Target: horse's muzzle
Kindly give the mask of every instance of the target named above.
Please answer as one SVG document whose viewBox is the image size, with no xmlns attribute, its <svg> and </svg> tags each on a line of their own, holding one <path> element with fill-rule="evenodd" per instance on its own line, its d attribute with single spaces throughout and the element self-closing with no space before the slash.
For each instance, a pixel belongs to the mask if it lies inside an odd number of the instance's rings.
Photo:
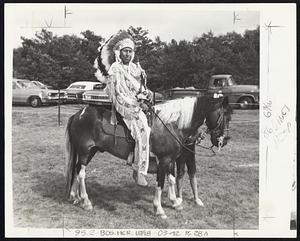
<svg viewBox="0 0 300 241">
<path fill-rule="evenodd" d="M 222 135 L 218 137 L 212 135 L 211 140 L 212 144 L 220 149 L 221 148 L 225 146 L 226 144 L 227 146 L 228 141 L 230 138 L 230 136 L 226 135 Z"/>
</svg>

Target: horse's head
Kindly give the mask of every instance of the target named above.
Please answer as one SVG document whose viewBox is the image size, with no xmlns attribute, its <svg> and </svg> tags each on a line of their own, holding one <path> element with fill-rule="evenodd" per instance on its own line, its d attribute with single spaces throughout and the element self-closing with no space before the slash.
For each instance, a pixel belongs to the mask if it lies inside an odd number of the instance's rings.
<svg viewBox="0 0 300 241">
<path fill-rule="evenodd" d="M 228 99 L 227 97 L 220 97 L 222 98 L 213 99 L 211 108 L 212 108 L 208 113 L 206 117 L 206 124 L 210 132 L 211 137 L 211 141 L 213 145 L 219 147 L 219 148 L 225 146 L 230 138 L 229 133 L 229 121 L 231 120 L 232 108 L 229 104 Z"/>
</svg>

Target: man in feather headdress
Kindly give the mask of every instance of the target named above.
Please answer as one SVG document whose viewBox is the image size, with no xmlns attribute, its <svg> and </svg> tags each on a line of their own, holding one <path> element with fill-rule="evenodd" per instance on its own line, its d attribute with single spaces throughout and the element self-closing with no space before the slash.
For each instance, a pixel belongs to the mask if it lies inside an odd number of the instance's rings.
<svg viewBox="0 0 300 241">
<path fill-rule="evenodd" d="M 120 31 L 109 39 L 101 48 L 97 63 L 101 72 L 96 73 L 96 77 L 103 81 L 105 79 L 107 86 L 106 90 L 113 104 L 113 113 L 112 124 L 116 124 L 115 111 L 122 115 L 125 123 L 130 130 L 133 138 L 135 139 L 135 147 L 134 154 L 132 153 L 128 156 L 129 161 L 134 157 L 133 167 L 134 171 L 133 176 L 138 185 L 146 186 L 147 182 L 145 178 L 147 174 L 149 159 L 149 147 L 150 127 L 148 126 L 146 114 L 143 112 L 149 107 L 142 101 L 151 97 L 151 92 L 147 90 L 145 81 L 146 77 L 145 72 L 139 65 L 132 62 L 134 55 L 135 45 L 130 35 L 125 31 Z M 106 76 L 104 79 L 98 74 Z"/>
</svg>

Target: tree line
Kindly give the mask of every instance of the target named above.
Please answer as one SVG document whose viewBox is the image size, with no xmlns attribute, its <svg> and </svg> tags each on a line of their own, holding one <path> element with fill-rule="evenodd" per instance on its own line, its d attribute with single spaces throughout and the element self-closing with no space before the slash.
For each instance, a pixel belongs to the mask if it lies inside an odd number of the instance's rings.
<svg viewBox="0 0 300 241">
<path fill-rule="evenodd" d="M 154 40 L 148 37 L 148 31 L 139 27 L 131 27 L 127 31 L 132 35 L 136 45 L 136 57 L 142 66 L 146 71 L 148 78 L 147 84 L 150 89 L 158 91 L 176 87 L 187 87 L 192 86 L 196 88 L 206 88 L 210 76 L 216 74 L 232 74 L 235 80 L 240 84 L 259 84 L 259 28 L 252 30 L 247 30 L 244 34 L 240 34 L 233 32 L 223 35 L 215 36 L 212 32 L 204 33 L 190 41 L 183 40 L 177 41 L 173 39 L 168 43 L 163 41 L 157 36 Z M 84 80 L 97 81 L 94 75 L 95 71 L 93 67 L 94 61 L 97 55 L 97 48 L 106 41 L 102 36 L 98 36 L 89 30 L 82 32 L 80 37 L 73 35 L 65 35 L 58 37 L 51 32 L 43 29 L 32 40 L 21 36 L 22 42 L 22 46 L 13 50 L 13 74 L 14 78 L 20 78 L 32 80 L 37 80 L 57 88 L 65 88 L 71 83 Z"/>
</svg>

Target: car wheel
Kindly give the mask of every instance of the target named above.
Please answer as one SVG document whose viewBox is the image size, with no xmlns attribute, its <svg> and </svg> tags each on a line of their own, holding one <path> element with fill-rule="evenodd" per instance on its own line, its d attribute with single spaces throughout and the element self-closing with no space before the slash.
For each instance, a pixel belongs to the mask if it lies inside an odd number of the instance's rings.
<svg viewBox="0 0 300 241">
<path fill-rule="evenodd" d="M 253 101 L 252 100 L 250 97 L 243 97 L 239 102 L 240 109 L 248 109 L 252 108 Z"/>
<path fill-rule="evenodd" d="M 30 105 L 35 108 L 35 107 L 39 107 L 41 105 L 41 101 L 39 97 L 31 97 L 29 103 L 30 101 Z"/>
</svg>

